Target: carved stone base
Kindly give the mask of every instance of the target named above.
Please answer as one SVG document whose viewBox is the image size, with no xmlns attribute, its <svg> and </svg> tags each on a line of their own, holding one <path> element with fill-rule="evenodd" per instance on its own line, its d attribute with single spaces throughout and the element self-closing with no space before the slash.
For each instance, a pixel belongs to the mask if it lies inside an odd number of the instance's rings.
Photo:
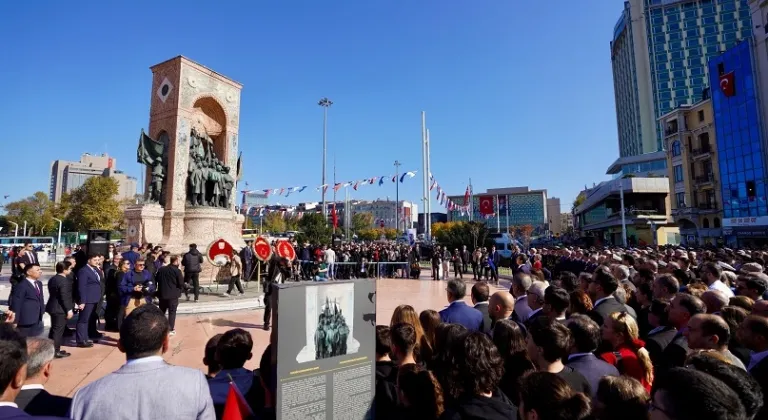
<svg viewBox="0 0 768 420">
<path fill-rule="evenodd" d="M 245 242 L 242 238 L 242 228 L 244 221 L 244 217 L 235 213 L 229 209 L 225 209 L 205 207 L 186 207 L 183 219 L 183 247 L 186 252 L 190 243 L 196 243 L 200 252 L 205 252 L 210 244 L 219 238 L 223 238 L 232 244 L 235 249 L 239 249 L 245 246 Z"/>
<path fill-rule="evenodd" d="M 143 204 L 128 207 L 125 211 L 126 228 L 126 242 L 139 244 L 148 243 L 157 244 L 163 242 L 163 223 L 164 209 L 158 204 Z"/>
</svg>

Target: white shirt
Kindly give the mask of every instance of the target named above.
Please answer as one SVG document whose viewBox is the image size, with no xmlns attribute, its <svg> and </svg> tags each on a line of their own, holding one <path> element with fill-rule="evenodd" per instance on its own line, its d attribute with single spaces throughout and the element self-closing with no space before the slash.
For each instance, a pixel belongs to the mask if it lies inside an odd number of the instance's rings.
<svg viewBox="0 0 768 420">
<path fill-rule="evenodd" d="M 752 353 L 747 370 L 747 371 L 751 371 L 752 367 L 753 368 L 764 359 L 768 356 L 768 350 L 757 353 Z"/>
<path fill-rule="evenodd" d="M 16 403 L 12 402 L 0 402 L 0 406 L 6 406 L 11 407 L 18 408 L 18 406 Z"/>
<path fill-rule="evenodd" d="M 42 291 L 38 286 L 37 281 L 29 278 L 27 278 L 27 281 L 30 282 L 37 292 L 42 295 Z"/>
<path fill-rule="evenodd" d="M 329 248 L 324 252 L 325 262 L 328 263 L 335 263 L 336 259 L 336 255 L 333 249 Z"/>
<path fill-rule="evenodd" d="M 44 385 L 40 384 L 26 384 L 22 386 L 21 390 L 25 390 L 36 389 L 44 390 Z"/>
<path fill-rule="evenodd" d="M 142 358 L 129 360 L 125 364 L 127 365 L 131 365 L 148 363 L 161 361 L 165 360 L 160 356 L 150 356 Z"/>
<path fill-rule="evenodd" d="M 715 280 L 712 284 L 708 286 L 708 289 L 711 290 L 719 291 L 725 294 L 725 296 L 729 298 L 734 297 L 734 294 L 732 290 L 728 287 L 721 281 L 718 279 L 719 280 Z"/>
</svg>

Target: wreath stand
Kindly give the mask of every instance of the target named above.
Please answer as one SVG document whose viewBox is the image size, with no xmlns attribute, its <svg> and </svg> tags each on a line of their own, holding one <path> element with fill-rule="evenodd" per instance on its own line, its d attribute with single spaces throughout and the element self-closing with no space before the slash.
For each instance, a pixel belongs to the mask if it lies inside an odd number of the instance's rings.
<svg viewBox="0 0 768 420">
<path fill-rule="evenodd" d="M 220 270 L 221 266 L 215 265 L 214 264 L 215 270 L 211 270 L 211 282 L 206 286 L 200 286 L 201 291 L 203 291 L 203 289 L 207 289 L 209 293 L 213 293 L 213 288 L 211 283 L 215 283 L 216 287 L 216 292 L 218 295 L 219 291 L 219 283 L 217 280 L 217 276 Z"/>
</svg>

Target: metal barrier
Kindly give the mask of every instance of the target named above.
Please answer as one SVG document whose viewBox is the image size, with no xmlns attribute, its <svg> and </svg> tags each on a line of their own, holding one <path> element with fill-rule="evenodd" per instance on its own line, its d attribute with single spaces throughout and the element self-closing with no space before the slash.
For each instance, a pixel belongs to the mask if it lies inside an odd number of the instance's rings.
<svg viewBox="0 0 768 420">
<path fill-rule="evenodd" d="M 382 274 L 391 274 L 400 268 L 402 271 L 401 278 L 408 278 L 409 271 L 409 266 L 407 262 L 337 262 L 333 263 L 328 263 L 327 276 L 320 276 L 320 281 L 338 279 L 339 277 L 350 278 L 381 278 Z M 302 260 L 298 260 L 300 276 L 312 278 L 316 277 L 304 270 L 314 268 L 316 261 Z"/>
</svg>

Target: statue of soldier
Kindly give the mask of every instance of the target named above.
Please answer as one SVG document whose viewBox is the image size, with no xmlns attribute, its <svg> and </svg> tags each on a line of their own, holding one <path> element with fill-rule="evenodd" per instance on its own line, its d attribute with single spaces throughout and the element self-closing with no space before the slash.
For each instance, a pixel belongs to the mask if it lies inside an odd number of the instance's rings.
<svg viewBox="0 0 768 420">
<path fill-rule="evenodd" d="M 202 165 L 200 156 L 196 155 L 191 155 L 189 165 L 189 201 L 193 205 L 203 205 L 202 200 L 204 185 Z"/>
<path fill-rule="evenodd" d="M 230 174 L 230 168 L 224 165 L 221 176 L 222 194 L 222 207 L 227 208 L 230 204 L 232 190 L 234 187 L 234 178 Z"/>
<path fill-rule="evenodd" d="M 208 201 L 207 199 L 207 204 L 212 207 L 217 207 L 219 202 L 219 197 L 221 193 L 221 170 L 220 166 L 216 163 L 210 168 L 209 168 L 207 180 L 212 183 L 212 195 Z"/>
<path fill-rule="evenodd" d="M 162 190 L 162 184 L 164 177 L 164 172 L 162 164 L 159 160 L 154 166 L 153 169 L 151 181 L 151 190 L 150 201 L 159 204 Z"/>
</svg>

